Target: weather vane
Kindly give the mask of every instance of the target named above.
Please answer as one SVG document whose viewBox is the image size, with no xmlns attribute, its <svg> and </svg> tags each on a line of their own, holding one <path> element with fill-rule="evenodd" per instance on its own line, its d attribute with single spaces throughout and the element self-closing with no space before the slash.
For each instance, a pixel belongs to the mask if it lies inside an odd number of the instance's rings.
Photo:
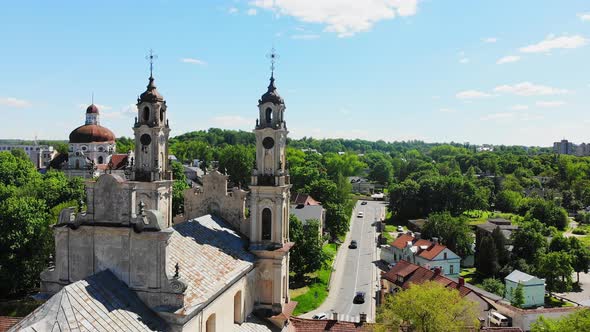
<svg viewBox="0 0 590 332">
<path fill-rule="evenodd" d="M 153 51 L 151 48 L 149 51 L 149 54 L 145 57 L 147 61 L 148 59 L 150 63 L 150 77 L 153 77 L 153 65 L 154 59 L 157 59 L 158 57 Z"/>
<path fill-rule="evenodd" d="M 271 51 L 267 56 L 271 61 L 271 68 L 270 66 L 271 72 L 271 76 L 274 77 L 275 63 L 279 56 L 276 52 L 275 48 L 273 47 L 272 46 Z"/>
</svg>

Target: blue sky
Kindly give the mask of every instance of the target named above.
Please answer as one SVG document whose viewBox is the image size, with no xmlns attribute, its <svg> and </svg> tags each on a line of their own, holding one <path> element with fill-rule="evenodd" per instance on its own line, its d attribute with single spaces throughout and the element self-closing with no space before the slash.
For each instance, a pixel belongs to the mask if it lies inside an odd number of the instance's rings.
<svg viewBox="0 0 590 332">
<path fill-rule="evenodd" d="M 119 1 L 22 1 L 4 2 L 0 17 L 0 116 L 0 138 L 24 138 L 67 139 L 69 132 L 84 121 L 84 107 L 90 103 L 92 92 L 102 112 L 102 124 L 113 130 L 117 136 L 131 136 L 135 98 L 144 91 L 150 69 L 144 57 L 151 47 L 158 56 L 155 66 L 156 85 L 168 102 L 172 135 L 212 127 L 252 130 L 257 114 L 257 101 L 268 85 L 269 62 L 266 56 L 273 44 L 280 55 L 276 70 L 277 86 L 287 105 L 286 118 L 291 137 L 313 136 L 393 140 L 421 139 L 430 142 L 460 142 L 546 146 L 564 137 L 576 142 L 590 142 L 590 65 L 590 3 L 586 0 L 480 0 L 364 0 L 319 0 Z"/>
</svg>

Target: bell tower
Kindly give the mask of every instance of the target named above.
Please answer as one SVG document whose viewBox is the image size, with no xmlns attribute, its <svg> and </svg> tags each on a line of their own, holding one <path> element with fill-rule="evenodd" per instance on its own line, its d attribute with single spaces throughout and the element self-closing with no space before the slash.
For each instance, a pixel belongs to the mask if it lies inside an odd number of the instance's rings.
<svg viewBox="0 0 590 332">
<path fill-rule="evenodd" d="M 289 251 L 293 244 L 289 240 L 289 218 L 290 186 L 286 163 L 286 142 L 288 131 L 283 116 L 285 109 L 284 101 L 279 95 L 275 86 L 274 71 L 274 63 L 276 56 L 273 49 L 271 55 L 272 71 L 267 92 L 263 94 L 258 103 L 259 114 L 254 131 L 256 138 L 256 162 L 252 172 L 251 187 L 251 206 L 250 251 L 258 256 L 257 267 L 258 272 L 257 289 L 257 309 L 269 311 L 275 314 L 282 312 L 285 303 L 289 302 L 288 288 L 289 280 Z"/>
<path fill-rule="evenodd" d="M 138 181 L 150 181 L 171 180 L 170 169 L 168 159 L 168 141 L 170 129 L 167 118 L 167 105 L 162 95 L 158 92 L 154 83 L 153 72 L 153 60 L 155 56 L 151 51 L 147 58 L 150 60 L 150 76 L 146 91 L 141 94 L 137 101 L 137 110 L 138 112 L 133 129 L 135 138 L 135 159 L 133 169 L 133 180 Z"/>
</svg>

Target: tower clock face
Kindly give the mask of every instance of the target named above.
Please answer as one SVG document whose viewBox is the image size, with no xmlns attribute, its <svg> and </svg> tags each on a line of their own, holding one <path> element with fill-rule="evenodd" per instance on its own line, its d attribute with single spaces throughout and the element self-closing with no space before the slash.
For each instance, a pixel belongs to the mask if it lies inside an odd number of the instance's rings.
<svg viewBox="0 0 590 332">
<path fill-rule="evenodd" d="M 149 145 L 151 142 L 151 136 L 147 134 L 143 134 L 140 138 L 140 141 L 142 145 Z"/>
<path fill-rule="evenodd" d="M 275 144 L 274 139 L 270 137 L 267 137 L 263 139 L 262 144 L 265 149 L 271 149 L 274 145 Z"/>
</svg>

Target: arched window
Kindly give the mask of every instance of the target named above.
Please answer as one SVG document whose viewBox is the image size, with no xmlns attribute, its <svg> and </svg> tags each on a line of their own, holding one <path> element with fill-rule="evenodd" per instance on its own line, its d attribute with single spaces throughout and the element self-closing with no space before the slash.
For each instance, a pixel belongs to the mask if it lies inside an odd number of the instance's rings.
<svg viewBox="0 0 590 332">
<path fill-rule="evenodd" d="M 149 115 L 150 111 L 148 106 L 144 107 L 143 112 L 143 119 L 144 121 L 148 121 L 149 119 Z"/>
<path fill-rule="evenodd" d="M 262 212 L 262 240 L 271 240 L 272 228 L 272 214 L 270 209 L 269 208 L 265 208 Z"/>
<path fill-rule="evenodd" d="M 98 164 L 103 164 L 104 162 L 103 156 L 99 156 L 98 159 Z"/>
<path fill-rule="evenodd" d="M 270 107 L 266 109 L 266 123 L 271 123 L 272 119 L 272 110 Z"/>
<path fill-rule="evenodd" d="M 206 332 L 215 332 L 216 326 L 216 319 L 215 314 L 211 314 L 208 318 L 206 322 Z"/>
<path fill-rule="evenodd" d="M 242 298 L 241 291 L 239 291 L 235 294 L 234 299 L 234 323 L 242 324 Z"/>
<path fill-rule="evenodd" d="M 162 109 L 164 108 L 160 109 L 160 122 L 163 122 L 164 120 L 164 109 Z"/>
</svg>

